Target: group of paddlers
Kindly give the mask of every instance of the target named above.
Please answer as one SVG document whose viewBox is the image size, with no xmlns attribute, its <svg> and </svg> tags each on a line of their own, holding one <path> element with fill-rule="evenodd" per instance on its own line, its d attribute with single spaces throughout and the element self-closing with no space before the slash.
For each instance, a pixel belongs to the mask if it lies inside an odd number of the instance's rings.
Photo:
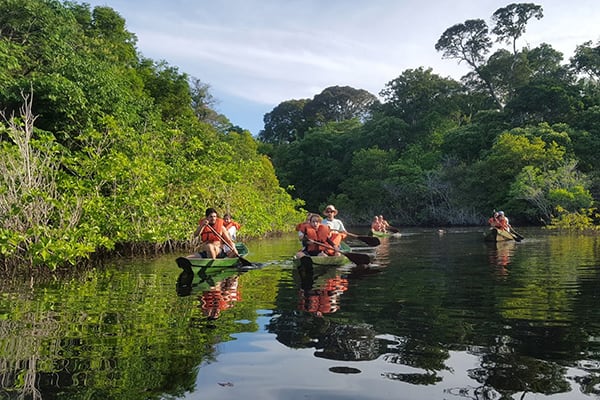
<svg viewBox="0 0 600 400">
<path fill-rule="evenodd" d="M 200 242 L 197 254 L 204 258 L 213 258 L 238 257 L 239 255 L 235 247 L 235 243 L 237 232 L 241 227 L 239 223 L 233 220 L 231 214 L 227 213 L 221 219 L 214 208 L 208 208 L 205 212 L 205 216 L 200 219 L 196 230 L 194 233 L 194 238 L 200 238 Z"/>
<path fill-rule="evenodd" d="M 489 218 L 488 222 L 491 227 L 510 232 L 511 227 L 508 219 L 503 211 L 494 211 L 493 215 Z"/>
<path fill-rule="evenodd" d="M 372 231 L 381 232 L 387 233 L 390 227 L 390 224 L 384 219 L 383 215 L 375 215 L 373 219 L 371 225 L 371 229 Z"/>
<path fill-rule="evenodd" d="M 303 247 L 296 255 L 297 259 L 306 256 L 331 256 L 340 255 L 340 250 L 341 242 L 347 237 L 348 233 L 345 228 L 343 222 L 335 217 L 338 213 L 337 209 L 332 205 L 328 205 L 323 212 L 326 218 L 322 218 L 319 214 L 313 213 L 308 213 L 305 221 L 296 226 Z"/>
</svg>

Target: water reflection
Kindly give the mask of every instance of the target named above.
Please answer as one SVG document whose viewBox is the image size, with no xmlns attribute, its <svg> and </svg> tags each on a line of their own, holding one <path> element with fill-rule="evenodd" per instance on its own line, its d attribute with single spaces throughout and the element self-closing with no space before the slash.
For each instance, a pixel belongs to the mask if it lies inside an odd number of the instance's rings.
<svg viewBox="0 0 600 400">
<path fill-rule="evenodd" d="M 559 234 L 536 229 L 522 231 L 528 238 L 517 245 L 487 247 L 481 240 L 481 230 L 456 228 L 440 234 L 424 230 L 383 241 L 373 267 L 334 268 L 302 275 L 289 264 L 289 257 L 297 250 L 297 239 L 273 239 L 252 247 L 254 260 L 268 262 L 270 267 L 241 274 L 231 269 L 226 276 L 210 271 L 190 276 L 173 266 L 173 256 L 156 265 L 144 260 L 90 272 L 84 276 L 36 285 L 0 281 L 0 398 L 80 399 L 87 398 L 127 399 L 202 398 L 239 399 L 241 393 L 266 400 L 284 398 L 405 399 L 586 399 L 600 397 L 600 268 L 600 237 Z M 329 287 L 325 293 L 335 301 L 315 302 L 310 297 Z M 218 321 L 208 320 L 215 307 L 220 311 Z M 205 292 L 213 294 L 202 300 Z"/>
<path fill-rule="evenodd" d="M 226 310 L 234 306 L 236 302 L 241 300 L 241 295 L 239 281 L 239 277 L 242 272 L 235 268 L 208 268 L 204 267 L 196 271 L 189 269 L 184 269 L 180 274 L 177 280 L 176 289 L 178 296 L 188 296 L 194 293 L 198 293 L 199 305 L 204 316 L 209 320 L 214 320 L 220 317 L 222 311 Z"/>
<path fill-rule="evenodd" d="M 517 242 L 513 241 L 502 241 L 498 242 L 485 242 L 484 244 L 487 249 L 488 261 L 490 266 L 494 267 L 497 275 L 502 277 L 508 275 L 509 267 L 517 245 Z"/>
<path fill-rule="evenodd" d="M 299 302 L 298 306 L 299 310 L 310 312 L 318 316 L 335 312 L 339 309 L 340 297 L 348 288 L 348 279 L 342 276 L 337 269 L 330 266 L 314 265 L 310 262 L 304 262 L 295 269 L 294 275 L 299 283 Z"/>
</svg>

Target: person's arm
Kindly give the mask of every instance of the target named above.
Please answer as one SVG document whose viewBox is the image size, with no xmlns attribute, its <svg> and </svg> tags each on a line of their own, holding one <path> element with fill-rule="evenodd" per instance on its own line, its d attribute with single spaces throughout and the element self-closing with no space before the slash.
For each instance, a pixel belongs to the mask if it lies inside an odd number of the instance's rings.
<svg viewBox="0 0 600 400">
<path fill-rule="evenodd" d="M 204 218 L 200 220 L 196 229 L 194 233 L 194 237 L 200 236 L 208 222 L 206 218 Z"/>
<path fill-rule="evenodd" d="M 221 234 L 226 244 L 231 248 L 235 255 L 239 256 L 239 253 L 238 253 L 234 243 L 227 229 L 223 226 Z"/>
</svg>

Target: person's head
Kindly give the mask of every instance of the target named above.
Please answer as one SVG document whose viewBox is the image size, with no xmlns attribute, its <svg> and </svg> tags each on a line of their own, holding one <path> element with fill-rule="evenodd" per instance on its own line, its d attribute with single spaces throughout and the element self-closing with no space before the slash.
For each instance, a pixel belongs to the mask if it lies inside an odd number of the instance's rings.
<svg viewBox="0 0 600 400">
<path fill-rule="evenodd" d="M 321 223 L 322 219 L 319 215 L 315 214 L 313 214 L 310 218 L 309 222 L 311 226 L 316 227 Z"/>
<path fill-rule="evenodd" d="M 329 205 L 325 208 L 324 213 L 325 215 L 329 217 L 330 216 L 333 218 L 338 212 L 334 206 L 333 205 Z"/>
<path fill-rule="evenodd" d="M 308 212 L 306 216 L 306 217 L 305 221 L 308 222 L 310 222 L 311 217 L 314 215 L 312 212 Z"/>
<path fill-rule="evenodd" d="M 212 208 L 207 208 L 205 212 L 205 216 L 209 221 L 213 221 L 213 222 L 217 219 L 218 215 L 216 209 Z"/>
<path fill-rule="evenodd" d="M 223 220 L 226 222 L 228 222 L 232 220 L 232 215 L 229 213 L 225 213 L 223 217 Z"/>
<path fill-rule="evenodd" d="M 504 212 L 502 211 L 498 211 L 498 215 L 501 217 L 504 217 Z"/>
</svg>

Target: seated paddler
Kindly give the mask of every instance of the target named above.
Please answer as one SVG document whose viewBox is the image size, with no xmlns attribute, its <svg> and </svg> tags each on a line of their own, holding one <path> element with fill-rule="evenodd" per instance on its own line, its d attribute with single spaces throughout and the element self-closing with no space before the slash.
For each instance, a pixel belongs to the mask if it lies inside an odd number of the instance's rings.
<svg viewBox="0 0 600 400">
<path fill-rule="evenodd" d="M 296 255 L 297 258 L 301 258 L 305 256 L 327 256 L 340 255 L 335 244 L 331 238 L 331 232 L 329 226 L 325 225 L 321 223 L 322 219 L 317 213 L 310 216 L 309 224 L 302 227 L 303 238 L 302 239 L 303 247 Z"/>
<path fill-rule="evenodd" d="M 193 235 L 200 238 L 201 243 L 198 252 L 201 257 L 216 259 L 214 258 L 239 257 L 239 255 L 227 229 L 225 226 L 223 219 L 219 218 L 217 211 L 213 208 L 208 208 L 205 213 L 205 217 L 200 220 L 197 228 Z"/>
</svg>

